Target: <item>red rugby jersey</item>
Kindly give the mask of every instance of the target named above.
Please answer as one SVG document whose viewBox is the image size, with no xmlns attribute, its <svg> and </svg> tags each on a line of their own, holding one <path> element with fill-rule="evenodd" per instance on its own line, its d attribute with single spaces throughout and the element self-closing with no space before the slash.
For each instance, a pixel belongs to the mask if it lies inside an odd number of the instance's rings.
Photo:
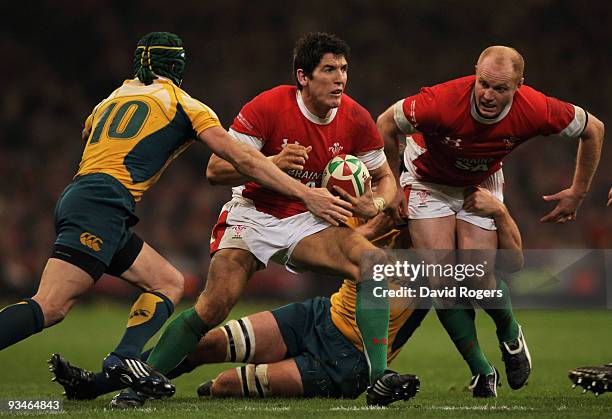
<svg viewBox="0 0 612 419">
<path fill-rule="evenodd" d="M 500 168 L 502 159 L 519 145 L 535 136 L 557 134 L 567 137 L 578 137 L 586 125 L 586 114 L 583 109 L 566 102 L 545 95 L 528 86 L 523 85 L 517 91 L 510 106 L 505 109 L 499 117 L 493 120 L 484 118 L 477 113 L 473 97 L 475 76 L 468 76 L 421 89 L 420 93 L 406 98 L 402 104 L 403 115 L 396 113 L 396 122 L 422 133 L 422 137 L 414 136 L 412 147 L 407 147 L 404 155 L 405 163 L 411 162 L 416 169 L 416 178 L 423 181 L 455 186 L 466 186 L 479 184 Z"/>
<path fill-rule="evenodd" d="M 384 144 L 369 112 L 347 95 L 343 94 L 340 106 L 332 110 L 328 118 L 322 119 L 310 113 L 305 107 L 300 94 L 295 86 L 282 85 L 261 93 L 244 106 L 231 125 L 231 129 L 239 133 L 260 139 L 263 144 L 261 151 L 266 156 L 276 155 L 288 144 L 296 143 L 305 147 L 313 146 L 303 170 L 293 170 L 287 173 L 310 187 L 320 187 L 322 174 L 327 163 L 337 154 L 348 154 L 357 155 L 383 148 Z M 252 200 L 258 210 L 280 218 L 292 216 L 307 211 L 303 203 L 272 191 L 254 182 L 248 182 L 242 192 L 243 197 Z"/>
</svg>

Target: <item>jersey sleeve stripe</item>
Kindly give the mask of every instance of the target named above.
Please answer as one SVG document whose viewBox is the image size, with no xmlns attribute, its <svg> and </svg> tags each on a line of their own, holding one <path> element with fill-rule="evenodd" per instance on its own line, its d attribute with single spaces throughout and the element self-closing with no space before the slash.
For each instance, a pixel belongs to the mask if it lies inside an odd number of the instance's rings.
<svg viewBox="0 0 612 419">
<path fill-rule="evenodd" d="M 568 138 L 576 138 L 580 136 L 583 132 L 586 127 L 587 121 L 587 113 L 580 107 L 574 105 L 574 117 L 568 126 L 559 133 L 559 135 Z"/>
<path fill-rule="evenodd" d="M 264 143 L 260 138 L 238 132 L 231 128 L 230 127 L 229 133 L 233 138 L 242 143 L 250 146 L 258 150 L 262 150 Z"/>
<path fill-rule="evenodd" d="M 365 165 L 369 171 L 377 169 L 381 167 L 386 161 L 386 158 L 383 147 L 379 149 L 373 150 L 363 153 L 356 155 Z"/>
<path fill-rule="evenodd" d="M 394 120 L 398 128 L 402 133 L 406 134 L 410 134 L 416 131 L 413 125 L 409 122 L 404 113 L 403 108 L 404 99 L 403 99 L 395 103 L 393 110 L 394 110 Z"/>
</svg>

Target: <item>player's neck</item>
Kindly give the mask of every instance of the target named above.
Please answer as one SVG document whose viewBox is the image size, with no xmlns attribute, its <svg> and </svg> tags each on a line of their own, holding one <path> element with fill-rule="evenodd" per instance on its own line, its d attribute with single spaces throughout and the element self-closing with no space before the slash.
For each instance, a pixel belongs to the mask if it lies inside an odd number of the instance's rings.
<svg viewBox="0 0 612 419">
<path fill-rule="evenodd" d="M 328 106 L 324 106 L 316 103 L 313 99 L 308 93 L 309 92 L 300 92 L 302 100 L 307 110 L 313 115 L 321 119 L 326 119 L 330 117 L 333 108 L 329 108 Z"/>
<path fill-rule="evenodd" d="M 313 106 L 312 100 L 307 100 L 306 96 L 299 89 L 296 94 L 296 100 L 301 112 L 304 117 L 313 123 L 320 125 L 326 125 L 331 123 L 334 119 L 337 112 L 338 108 L 330 108 L 326 107 L 318 111 Z"/>
<path fill-rule="evenodd" d="M 493 117 L 488 117 L 483 115 L 478 108 L 476 101 L 475 95 L 472 89 L 470 100 L 470 111 L 472 116 L 475 120 L 479 122 L 487 125 L 494 124 L 500 121 L 507 116 L 512 106 L 513 100 L 510 101 L 502 110 L 499 114 Z"/>
</svg>

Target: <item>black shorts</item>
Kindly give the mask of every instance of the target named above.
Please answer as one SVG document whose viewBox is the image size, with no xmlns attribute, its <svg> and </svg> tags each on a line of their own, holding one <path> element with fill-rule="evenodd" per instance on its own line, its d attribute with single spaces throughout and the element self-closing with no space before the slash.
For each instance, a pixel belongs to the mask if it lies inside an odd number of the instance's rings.
<svg viewBox="0 0 612 419">
<path fill-rule="evenodd" d="M 330 299 L 322 297 L 318 297 L 302 302 L 289 304 L 272 311 L 288 349 L 287 358 L 294 358 L 301 375 L 305 397 L 355 398 L 365 391 L 369 382 L 369 370 L 366 358 L 336 327 L 331 320 L 330 307 Z"/>
<path fill-rule="evenodd" d="M 97 173 L 78 177 L 64 190 L 56 206 L 55 213 L 55 226 L 57 235 L 52 256 L 69 262 L 84 269 L 96 280 L 105 270 L 114 275 L 119 275 L 131 265 L 142 248 L 143 242 L 130 230 L 138 221 L 135 211 L 135 202 L 129 191 L 118 181 L 110 175 Z"/>
</svg>

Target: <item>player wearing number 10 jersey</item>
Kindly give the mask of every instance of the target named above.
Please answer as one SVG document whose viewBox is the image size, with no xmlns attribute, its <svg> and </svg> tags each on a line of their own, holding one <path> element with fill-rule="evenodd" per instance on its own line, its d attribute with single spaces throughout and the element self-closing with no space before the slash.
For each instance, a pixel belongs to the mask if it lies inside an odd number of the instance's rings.
<svg viewBox="0 0 612 419">
<path fill-rule="evenodd" d="M 183 291 L 183 278 L 181 273 L 130 230 L 139 221 L 135 214 L 135 204 L 146 190 L 156 182 L 167 165 L 197 138 L 246 176 L 304 202 L 309 211 L 332 220 L 343 220 L 351 213 L 344 208 L 351 207 L 324 189 L 311 189 L 289 177 L 258 152 L 231 139 L 212 110 L 180 89 L 185 62 L 185 51 L 178 36 L 165 32 L 153 32 L 139 40 L 134 57 L 134 79 L 128 80 L 97 106 L 86 120 L 83 139 L 87 141 L 78 172 L 73 181 L 62 193 L 55 210 L 55 225 L 57 237 L 52 254 L 43 272 L 37 295 L 0 310 L 0 350 L 61 321 L 79 296 L 91 287 L 104 272 L 120 277 L 144 290 L 132 307 L 125 334 L 118 346 L 105 360 L 104 367 L 106 373 L 139 391 L 143 390 L 143 379 L 150 379 L 146 383 L 148 394 L 153 397 L 172 394 L 173 388 L 166 379 L 138 359 L 143 346 L 160 328 L 171 314 Z"/>
</svg>

